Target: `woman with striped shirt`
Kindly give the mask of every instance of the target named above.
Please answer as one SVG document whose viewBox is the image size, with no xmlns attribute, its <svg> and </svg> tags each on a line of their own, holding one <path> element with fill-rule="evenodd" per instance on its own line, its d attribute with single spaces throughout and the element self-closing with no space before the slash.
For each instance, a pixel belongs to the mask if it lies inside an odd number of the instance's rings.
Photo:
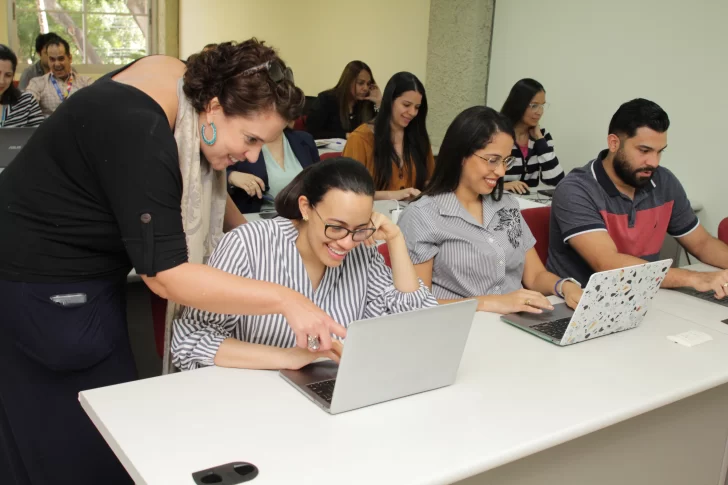
<svg viewBox="0 0 728 485">
<path fill-rule="evenodd" d="M 553 307 L 544 295 L 555 294 L 562 297 L 570 307 L 575 308 L 581 296 L 582 288 L 571 279 L 562 279 L 546 270 L 534 248 L 535 240 L 521 215 L 518 203 L 513 196 L 503 194 L 503 177 L 512 160 L 510 153 L 514 138 L 510 121 L 491 108 L 476 106 L 463 111 L 449 127 L 442 143 L 431 182 L 418 200 L 410 204 L 401 216 L 399 222 L 418 275 L 430 288 L 441 304 L 476 297 L 479 310 L 505 314 L 516 312 L 540 313 Z"/>
<path fill-rule="evenodd" d="M 545 90 L 542 84 L 535 80 L 526 78 L 518 81 L 512 88 L 501 110 L 513 125 L 515 133 L 515 142 L 512 147 L 511 153 L 514 158 L 513 165 L 506 171 L 504 189 L 520 194 L 525 193 L 528 187 L 537 187 L 540 181 L 547 185 L 555 186 L 564 176 L 563 170 L 555 153 L 553 139 L 550 133 L 540 127 L 540 121 L 547 107 Z"/>
<path fill-rule="evenodd" d="M 44 118 L 38 103 L 30 93 L 21 93 L 13 83 L 17 64 L 17 56 L 6 46 L 0 44 L 0 102 L 2 106 L 2 112 L 0 122 L 0 128 L 23 127 L 34 127 L 40 125 Z"/>
<path fill-rule="evenodd" d="M 353 321 L 434 306 L 438 303 L 418 278 L 409 256 L 403 236 L 398 227 L 382 214 L 372 213 L 374 190 L 373 180 L 363 165 L 351 159 L 334 158 L 310 166 L 300 173 L 276 198 L 275 206 L 280 217 L 247 223 L 226 234 L 209 260 L 210 265 L 236 275 L 280 284 L 303 294 L 345 327 Z M 299 369 L 323 354 L 296 347 L 295 335 L 282 315 L 227 315 L 186 308 L 180 318 L 174 321 L 172 345 L 173 362 L 179 368 L 185 370 L 211 365 L 257 369 Z M 392 268 L 388 269 L 373 240 L 384 240 L 388 246 Z M 340 344 L 325 355 L 336 360 L 341 350 Z"/>
</svg>

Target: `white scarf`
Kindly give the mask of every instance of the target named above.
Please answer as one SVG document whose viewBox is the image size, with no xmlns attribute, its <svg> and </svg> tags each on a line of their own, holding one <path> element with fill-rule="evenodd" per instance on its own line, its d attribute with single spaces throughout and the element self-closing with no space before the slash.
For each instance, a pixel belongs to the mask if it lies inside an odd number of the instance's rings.
<svg viewBox="0 0 728 485">
<path fill-rule="evenodd" d="M 225 171 L 215 171 L 200 152 L 200 138 L 199 115 L 187 98 L 183 91 L 183 79 L 179 79 L 177 88 L 178 106 L 174 134 L 178 149 L 179 165 L 183 183 L 181 212 L 188 252 L 188 261 L 192 263 L 205 264 L 223 236 L 223 223 L 227 196 Z M 164 342 L 163 374 L 167 374 L 174 370 L 171 360 L 171 322 L 181 314 L 182 306 L 168 300 L 165 323 Z"/>
</svg>

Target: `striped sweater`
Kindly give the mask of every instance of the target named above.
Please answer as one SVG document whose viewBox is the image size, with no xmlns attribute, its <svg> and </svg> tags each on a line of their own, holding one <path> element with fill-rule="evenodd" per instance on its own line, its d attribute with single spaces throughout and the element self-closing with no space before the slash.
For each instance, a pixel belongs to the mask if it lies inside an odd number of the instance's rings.
<svg viewBox="0 0 728 485">
<path fill-rule="evenodd" d="M 7 109 L 5 121 L 2 127 L 6 128 L 19 127 L 34 127 L 40 125 L 44 118 L 39 105 L 31 93 L 22 93 L 18 101 L 14 104 L 8 107 L 3 104 L 3 109 Z"/>
<path fill-rule="evenodd" d="M 505 182 L 520 181 L 527 183 L 529 187 L 537 187 L 540 181 L 547 185 L 554 186 L 564 177 L 564 173 L 555 154 L 553 139 L 545 129 L 541 129 L 544 138 L 537 140 L 529 137 L 528 148 L 528 155 L 524 163 L 523 154 L 518 145 L 514 144 L 511 155 L 515 158 L 514 164 L 507 172 L 504 179 Z"/>
</svg>

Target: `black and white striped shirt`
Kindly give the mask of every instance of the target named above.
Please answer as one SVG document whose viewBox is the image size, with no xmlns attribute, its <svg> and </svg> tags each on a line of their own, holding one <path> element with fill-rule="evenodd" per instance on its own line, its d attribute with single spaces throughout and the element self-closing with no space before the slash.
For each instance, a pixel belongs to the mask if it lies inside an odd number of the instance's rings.
<svg viewBox="0 0 728 485">
<path fill-rule="evenodd" d="M 239 276 L 276 283 L 301 293 L 330 315 L 338 323 L 346 327 L 353 321 L 413 310 L 437 305 L 437 301 L 422 283 L 417 291 L 403 294 L 394 287 L 391 270 L 385 265 L 383 258 L 376 248 L 359 245 L 348 254 L 340 266 L 326 269 L 318 288 L 314 291 L 299 252 L 295 244 L 299 233 L 291 221 L 280 217 L 270 220 L 254 221 L 243 225 L 226 234 L 210 258 L 209 265 Z M 183 370 L 212 365 L 219 346 L 227 338 L 234 338 L 247 342 L 285 348 L 296 346 L 295 335 L 282 315 L 224 315 L 188 308 L 184 309 L 181 317 L 173 322 L 172 353 L 174 365 Z"/>
<path fill-rule="evenodd" d="M 522 280 L 525 263 L 525 253 L 535 245 L 535 239 L 521 215 L 519 205 L 514 197 L 505 193 L 499 202 L 488 196 L 483 197 L 483 224 L 478 223 L 460 203 L 453 192 L 434 196 L 424 196 L 407 207 L 400 217 L 398 222 L 406 241 L 410 256 L 414 264 L 420 264 L 433 259 L 432 292 L 439 299 L 451 299 L 468 298 L 492 294 L 505 294 L 522 288 Z"/>
<path fill-rule="evenodd" d="M 529 137 L 528 146 L 528 153 L 525 164 L 522 151 L 517 144 L 512 147 L 512 155 L 515 159 L 513 166 L 508 170 L 504 178 L 504 182 L 523 181 L 531 187 L 537 187 L 540 181 L 547 185 L 554 186 L 564 177 L 564 173 L 555 154 L 552 136 L 545 129 L 541 129 L 543 136 L 539 141 Z"/>
<path fill-rule="evenodd" d="M 14 104 L 10 106 L 6 105 L 2 106 L 6 116 L 2 128 L 27 127 L 34 127 L 40 125 L 44 118 L 40 106 L 32 94 L 26 92 L 21 94 L 19 100 Z"/>
</svg>

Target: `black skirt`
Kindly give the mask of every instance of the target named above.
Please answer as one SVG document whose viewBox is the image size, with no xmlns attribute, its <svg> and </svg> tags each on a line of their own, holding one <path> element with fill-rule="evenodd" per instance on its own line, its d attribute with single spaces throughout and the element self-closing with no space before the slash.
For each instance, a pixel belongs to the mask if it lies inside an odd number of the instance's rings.
<svg viewBox="0 0 728 485">
<path fill-rule="evenodd" d="M 129 484 L 133 482 L 79 404 L 78 393 L 85 390 L 131 381 L 137 377 L 127 331 L 125 280 L 100 280 L 67 284 L 49 284 L 0 281 L 0 483 L 9 485 L 82 484 Z M 51 301 L 52 295 L 85 294 L 86 302 L 77 306 L 63 307 Z"/>
</svg>

